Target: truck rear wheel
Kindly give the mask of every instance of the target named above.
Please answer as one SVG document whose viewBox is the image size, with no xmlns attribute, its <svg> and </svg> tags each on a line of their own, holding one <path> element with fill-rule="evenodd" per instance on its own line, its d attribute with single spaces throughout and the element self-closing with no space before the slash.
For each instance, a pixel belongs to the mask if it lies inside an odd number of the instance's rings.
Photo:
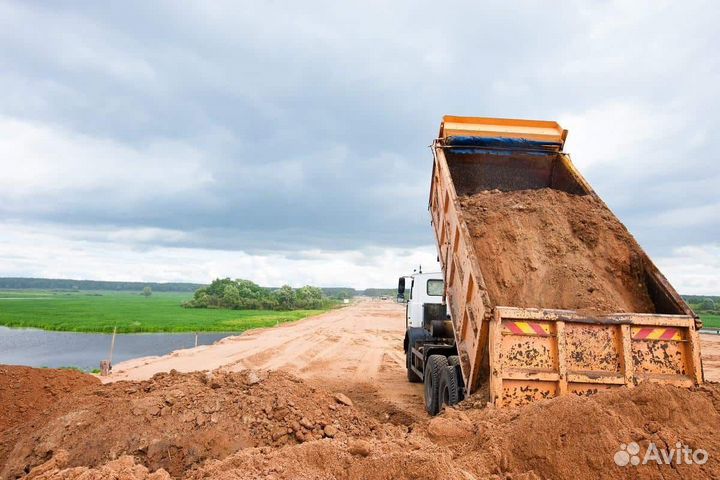
<svg viewBox="0 0 720 480">
<path fill-rule="evenodd" d="M 443 369 L 439 386 L 439 395 L 441 403 L 450 406 L 457 404 L 460 400 L 460 391 L 457 379 L 456 367 L 451 365 Z"/>
<path fill-rule="evenodd" d="M 427 362 L 424 373 L 424 391 L 426 411 L 431 415 L 435 415 L 439 412 L 442 405 L 442 400 L 440 396 L 440 388 L 441 378 L 448 375 L 444 372 L 448 367 L 447 357 L 440 355 L 431 355 Z"/>
</svg>

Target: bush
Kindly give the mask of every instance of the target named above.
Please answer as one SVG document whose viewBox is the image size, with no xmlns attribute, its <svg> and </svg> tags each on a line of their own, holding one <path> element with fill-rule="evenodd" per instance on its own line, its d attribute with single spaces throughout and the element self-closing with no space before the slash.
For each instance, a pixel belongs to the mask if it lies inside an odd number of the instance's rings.
<svg viewBox="0 0 720 480">
<path fill-rule="evenodd" d="M 224 278 L 215 280 L 208 286 L 200 288 L 195 292 L 192 300 L 182 303 L 185 308 L 221 308 L 251 310 L 260 309 L 273 310 L 317 309 L 328 308 L 336 301 L 326 298 L 320 288 L 307 285 L 296 290 L 287 285 L 275 290 L 262 287 L 249 280 Z"/>
<path fill-rule="evenodd" d="M 698 304 L 697 308 L 701 311 L 711 311 L 715 310 L 716 305 L 713 299 L 707 298 L 703 298 Z"/>
</svg>

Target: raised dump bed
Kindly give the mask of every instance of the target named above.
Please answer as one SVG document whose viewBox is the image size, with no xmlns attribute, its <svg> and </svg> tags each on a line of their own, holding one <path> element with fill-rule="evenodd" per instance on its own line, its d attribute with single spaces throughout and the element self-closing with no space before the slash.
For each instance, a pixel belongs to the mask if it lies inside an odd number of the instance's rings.
<svg viewBox="0 0 720 480">
<path fill-rule="evenodd" d="M 647 380 L 688 387 L 703 382 L 698 333 L 699 320 L 616 217 L 578 172 L 563 149 L 567 132 L 554 122 L 445 116 L 433 148 L 435 157 L 429 205 L 445 282 L 445 301 L 452 324 L 452 337 L 444 340 L 427 336 L 410 344 L 409 368 L 422 375 L 431 352 L 459 358 L 458 380 L 467 395 L 487 383 L 491 402 L 499 406 L 516 405 L 569 393 L 585 394 Z M 442 344 L 453 350 L 430 350 L 433 344 Z"/>
</svg>

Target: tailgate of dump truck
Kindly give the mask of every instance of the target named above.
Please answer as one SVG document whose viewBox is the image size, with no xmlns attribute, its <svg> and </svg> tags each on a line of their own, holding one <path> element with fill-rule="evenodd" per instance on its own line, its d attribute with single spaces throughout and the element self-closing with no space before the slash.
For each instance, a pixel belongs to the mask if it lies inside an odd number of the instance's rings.
<svg viewBox="0 0 720 480">
<path fill-rule="evenodd" d="M 593 315 L 564 310 L 553 310 L 507 307 L 496 307 L 490 326 L 490 383 L 491 397 L 498 406 L 518 405 L 569 393 L 588 395 L 603 389 L 625 386 L 631 387 L 642 381 L 651 381 L 687 387 L 694 385 L 702 379 L 698 334 L 694 327 L 696 321 L 692 316 L 648 314 L 625 314 Z"/>
</svg>

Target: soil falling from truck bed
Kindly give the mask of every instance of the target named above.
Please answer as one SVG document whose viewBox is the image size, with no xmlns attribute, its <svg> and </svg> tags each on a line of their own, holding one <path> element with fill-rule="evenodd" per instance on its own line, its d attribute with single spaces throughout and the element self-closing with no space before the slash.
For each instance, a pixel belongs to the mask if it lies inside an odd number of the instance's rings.
<svg viewBox="0 0 720 480">
<path fill-rule="evenodd" d="M 589 195 L 581 196 L 547 188 L 543 189 L 505 192 L 494 190 L 460 198 L 461 207 L 472 238 L 490 298 L 493 305 L 566 309 L 611 313 L 616 312 L 655 313 L 655 309 L 647 289 L 640 247 L 626 229 L 606 207 Z"/>
</svg>

